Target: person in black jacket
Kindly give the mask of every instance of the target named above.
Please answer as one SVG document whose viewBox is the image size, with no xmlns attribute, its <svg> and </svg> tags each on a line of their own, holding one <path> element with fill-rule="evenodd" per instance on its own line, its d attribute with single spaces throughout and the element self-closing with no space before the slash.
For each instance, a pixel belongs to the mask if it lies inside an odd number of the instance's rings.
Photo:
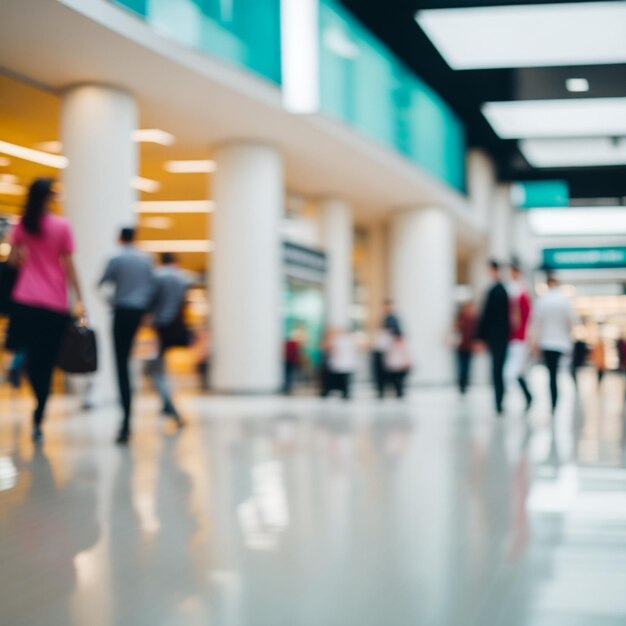
<svg viewBox="0 0 626 626">
<path fill-rule="evenodd" d="M 489 266 L 493 284 L 487 293 L 477 329 L 477 338 L 487 346 L 492 360 L 492 377 L 495 395 L 496 410 L 498 415 L 502 415 L 505 389 L 504 384 L 503 372 L 506 359 L 510 333 L 510 323 L 509 300 L 507 291 L 501 280 L 500 265 L 496 260 L 490 260 Z"/>
</svg>

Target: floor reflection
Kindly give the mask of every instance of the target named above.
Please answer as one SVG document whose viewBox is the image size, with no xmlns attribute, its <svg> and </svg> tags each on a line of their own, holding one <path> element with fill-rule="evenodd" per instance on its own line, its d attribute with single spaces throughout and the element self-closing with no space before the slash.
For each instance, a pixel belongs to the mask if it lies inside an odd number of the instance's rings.
<svg viewBox="0 0 626 626">
<path fill-rule="evenodd" d="M 626 621 L 626 468 L 624 452 L 624 381 L 608 378 L 601 394 L 583 377 L 580 399 L 566 385 L 562 405 L 554 419 L 546 412 L 547 398 L 539 397 L 537 408 L 527 417 L 513 404 L 507 420 L 495 420 L 489 415 L 490 393 L 479 388 L 462 404 L 450 390 L 422 390 L 407 402 L 324 403 L 316 399 L 268 400 L 184 398 L 191 425 L 176 436 L 154 421 L 155 398 L 141 398 L 136 442 L 130 450 L 119 450 L 108 444 L 114 423 L 110 411 L 66 418 L 64 400 L 55 400 L 47 445 L 36 454 L 23 435 L 27 406 L 0 425 L 0 623 L 20 626 L 127 625 L 308 626 L 363 626 L 433 624 L 440 626 L 558 626 L 569 624 L 612 626 Z"/>
</svg>

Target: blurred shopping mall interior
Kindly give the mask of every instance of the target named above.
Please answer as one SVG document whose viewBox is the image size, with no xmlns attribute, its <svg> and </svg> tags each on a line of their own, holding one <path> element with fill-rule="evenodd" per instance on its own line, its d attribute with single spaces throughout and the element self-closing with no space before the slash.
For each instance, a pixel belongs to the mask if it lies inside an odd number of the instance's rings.
<svg viewBox="0 0 626 626">
<path fill-rule="evenodd" d="M 44 445 L 32 445 L 29 428 L 33 402 L 27 382 L 10 381 L 11 352 L 0 349 L 0 624 L 8 626 L 383 626 L 614 626 L 626 624 L 626 202 L 626 1 L 489 0 L 0 0 L 0 263 L 11 254 L 11 230 L 19 222 L 30 183 L 38 177 L 56 178 L 61 189 L 54 207 L 73 227 L 85 307 L 98 341 L 99 372 L 88 378 L 55 371 Z M 463 302 L 481 307 L 490 284 L 488 260 L 519 264 L 534 301 L 547 293 L 546 271 L 554 272 L 576 315 L 571 339 L 589 347 L 575 385 L 567 357 L 561 365 L 559 406 L 551 414 L 547 371 L 536 355 L 529 360 L 528 379 L 536 401 L 527 412 L 519 388 L 509 386 L 503 417 L 494 412 L 487 353 L 475 354 L 469 393 L 457 392 L 454 317 Z M 188 427 L 179 432 L 159 416 L 159 401 L 145 369 L 158 348 L 149 323 L 139 329 L 130 366 L 137 399 L 133 444 L 123 449 L 112 444 L 119 419 L 109 305 L 96 284 L 124 226 L 137 226 L 137 246 L 150 255 L 172 252 L 191 279 L 186 316 L 195 341 L 167 353 L 167 367 Z M 403 327 L 411 363 L 405 399 L 375 397 L 369 352 L 389 299 Z M 356 345 L 352 400 L 318 397 L 328 329 L 342 329 Z M 301 356 L 291 395 L 283 392 L 285 342 L 297 339 Z M 2 346 L 8 321 L 0 316 Z"/>
</svg>

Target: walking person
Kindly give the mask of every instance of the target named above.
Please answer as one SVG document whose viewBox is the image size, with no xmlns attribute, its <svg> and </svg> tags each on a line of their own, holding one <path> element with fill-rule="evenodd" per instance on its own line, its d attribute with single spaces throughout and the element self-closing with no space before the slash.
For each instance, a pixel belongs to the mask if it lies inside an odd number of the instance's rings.
<svg viewBox="0 0 626 626">
<path fill-rule="evenodd" d="M 549 373 L 552 415 L 554 415 L 558 401 L 558 388 L 557 379 L 560 360 L 565 355 L 570 353 L 572 349 L 572 333 L 576 318 L 573 308 L 568 298 L 560 290 L 559 283 L 555 276 L 550 274 L 547 279 L 548 292 L 538 300 L 533 317 L 532 331 L 533 339 L 536 345 L 536 349 L 541 351 L 544 361 Z"/>
<path fill-rule="evenodd" d="M 330 335 L 328 339 L 327 358 L 327 374 L 325 383 L 322 389 L 322 397 L 327 397 L 331 391 L 336 390 L 340 392 L 345 400 L 349 400 L 351 393 L 351 388 L 352 376 L 357 366 L 357 356 L 355 344 L 351 333 L 342 329 L 335 329 Z"/>
<path fill-rule="evenodd" d="M 388 383 L 394 388 L 397 398 L 403 398 L 405 394 L 405 381 L 411 369 L 411 358 L 409 349 L 405 337 L 399 328 L 392 335 L 390 344 L 385 354 L 385 369 Z"/>
<path fill-rule="evenodd" d="M 591 352 L 591 360 L 596 369 L 597 375 L 597 381 L 598 387 L 600 387 L 604 378 L 607 368 L 606 348 L 603 340 L 600 335 Z"/>
<path fill-rule="evenodd" d="M 496 411 L 498 415 L 502 415 L 505 390 L 503 372 L 506 359 L 510 333 L 509 304 L 509 299 L 507 291 L 502 281 L 500 265 L 496 260 L 490 260 L 489 265 L 492 283 L 487 293 L 477 329 L 477 339 L 486 345 L 492 361 L 492 379 L 494 390 Z"/>
<path fill-rule="evenodd" d="M 375 331 L 372 342 L 371 353 L 371 373 L 377 395 L 381 399 L 384 397 L 387 374 L 385 364 L 385 355 L 389 348 L 392 341 L 392 336 L 389 330 L 383 326 Z"/>
<path fill-rule="evenodd" d="M 166 252 L 161 255 L 161 265 L 154 273 L 154 291 L 152 307 L 153 323 L 159 342 L 158 354 L 151 367 L 151 374 L 163 404 L 162 409 L 164 415 L 174 421 L 179 428 L 184 427 L 184 422 L 173 402 L 170 382 L 167 375 L 165 359 L 167 350 L 176 346 L 188 346 L 191 342 L 191 333 L 186 324 L 184 317 L 187 290 L 191 287 L 191 280 L 177 264 L 177 259 L 173 253 Z"/>
<path fill-rule="evenodd" d="M 134 244 L 136 232 L 134 228 L 128 227 L 121 230 L 119 239 L 120 249 L 108 262 L 99 284 L 110 284 L 114 286 L 113 305 L 113 336 L 120 400 L 122 411 L 122 421 L 116 442 L 122 445 L 127 444 L 131 435 L 131 399 L 132 393 L 129 374 L 129 360 L 134 338 L 143 318 L 149 310 L 154 295 L 154 276 L 152 260 L 148 255 L 140 251 Z"/>
<path fill-rule="evenodd" d="M 70 287 L 76 296 L 76 313 L 81 317 L 84 313 L 81 292 L 73 259 L 74 239 L 70 224 L 66 219 L 50 212 L 56 193 L 56 182 L 52 179 L 38 178 L 31 184 L 21 220 L 12 232 L 10 240 L 12 247 L 9 262 L 19 270 L 12 294 L 13 303 L 6 346 L 17 353 L 24 351 L 27 374 L 37 402 L 33 417 L 32 440 L 37 443 L 43 442 L 42 426 L 50 388 L 52 375 L 61 344 L 69 323 L 69 293 Z"/>
<path fill-rule="evenodd" d="M 523 279 L 521 269 L 518 262 L 514 260 L 510 267 L 511 280 L 507 286 L 510 302 L 510 315 L 511 331 L 507 357 L 505 365 L 505 381 L 508 386 L 516 380 L 524 394 L 527 412 L 531 407 L 533 399 L 526 380 L 526 373 L 528 361 L 527 331 L 531 314 L 531 297 Z"/>
<path fill-rule="evenodd" d="M 300 368 L 302 359 L 301 356 L 301 344 L 295 331 L 284 341 L 284 352 L 283 356 L 284 364 L 284 376 L 283 391 L 285 395 L 291 395 L 292 393 L 297 374 Z"/>
<path fill-rule="evenodd" d="M 461 304 L 457 313 L 453 328 L 455 339 L 455 347 L 457 358 L 457 380 L 459 391 L 462 396 L 466 394 L 470 379 L 471 365 L 473 355 L 477 321 L 476 308 L 472 301 L 468 301 Z"/>
</svg>

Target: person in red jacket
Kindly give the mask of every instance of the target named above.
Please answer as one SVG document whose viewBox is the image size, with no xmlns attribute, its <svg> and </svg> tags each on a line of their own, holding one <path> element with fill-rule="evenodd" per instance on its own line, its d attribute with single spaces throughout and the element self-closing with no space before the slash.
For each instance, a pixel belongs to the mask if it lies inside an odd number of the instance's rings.
<svg viewBox="0 0 626 626">
<path fill-rule="evenodd" d="M 530 409 L 533 399 L 526 380 L 526 373 L 528 358 L 527 334 L 531 312 L 531 297 L 523 279 L 521 268 L 518 262 L 515 260 L 511 263 L 510 270 L 511 279 L 507 287 L 510 303 L 510 339 L 505 368 L 505 379 L 510 386 L 516 379 L 526 399 L 526 410 Z"/>
</svg>

